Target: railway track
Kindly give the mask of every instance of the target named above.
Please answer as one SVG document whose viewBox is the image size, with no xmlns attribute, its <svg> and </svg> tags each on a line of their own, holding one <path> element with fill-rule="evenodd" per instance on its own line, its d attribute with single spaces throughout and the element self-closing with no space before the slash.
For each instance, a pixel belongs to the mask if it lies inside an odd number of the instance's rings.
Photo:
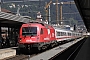
<svg viewBox="0 0 90 60">
<path fill-rule="evenodd" d="M 2 59 L 5 60 L 21 60 L 30 59 L 30 58 L 35 56 L 41 53 L 46 52 L 49 50 L 51 50 L 51 48 L 48 49 L 37 53 L 30 53 L 30 55 L 26 52 L 28 51 L 24 52 L 26 51 L 18 51 L 18 49 L 15 50 L 17 50 L 17 54 L 18 55 L 14 56 L 8 58 Z M 60 45 L 67 43 L 66 41 L 65 43 L 61 43 Z M 57 47 L 56 45 L 55 47 Z M 54 48 L 54 47 L 53 46 L 53 48 Z"/>
<path fill-rule="evenodd" d="M 80 41 L 77 43 L 73 45 L 63 52 L 59 54 L 58 54 L 50 59 L 51 60 L 74 60 L 78 53 L 83 44 L 86 40 L 86 38 L 85 38 L 81 41 Z"/>
</svg>

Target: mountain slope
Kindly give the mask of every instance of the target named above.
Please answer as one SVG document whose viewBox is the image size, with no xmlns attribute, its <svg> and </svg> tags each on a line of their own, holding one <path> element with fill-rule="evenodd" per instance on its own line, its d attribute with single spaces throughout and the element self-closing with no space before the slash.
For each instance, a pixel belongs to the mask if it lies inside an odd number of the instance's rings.
<svg viewBox="0 0 90 60">
<path fill-rule="evenodd" d="M 32 17 L 32 19 L 36 19 L 36 15 L 38 11 L 40 11 L 43 17 L 43 19 L 44 21 L 46 17 L 46 13 L 44 8 L 47 1 L 47 3 L 51 0 L 42 0 L 44 1 L 38 0 L 36 1 L 32 0 L 34 1 L 28 0 L 8 0 L 9 1 L 29 1 L 27 2 L 23 2 L 22 3 L 20 2 L 15 3 L 17 2 L 13 3 L 15 2 L 12 3 L 8 3 L 2 4 L 2 7 L 7 9 L 11 11 L 16 14 L 18 7 L 19 5 L 20 7 L 20 14 L 23 15 L 27 15 Z M 81 20 L 81 18 L 78 12 L 77 7 L 73 4 L 74 5 L 70 4 L 69 4 L 67 5 L 63 5 L 63 11 L 62 9 L 63 13 L 62 17 L 63 15 L 63 20 L 70 20 L 71 18 L 75 20 Z M 52 21 L 56 21 L 56 5 L 51 4 L 50 7 L 51 5 L 50 11 L 51 15 L 51 19 Z M 58 0 L 59 2 L 63 2 L 61 1 L 65 2 L 70 1 L 74 1 L 72 0 Z M 60 15 L 60 4 L 59 6 L 58 13 L 58 18 Z M 57 0 L 53 0 L 53 3 L 57 2 L 55 1 Z M 6 0 L 4 0 L 4 1 L 8 1 Z M 15 6 L 16 7 L 13 6 L 14 4 Z M 60 18 L 59 17 L 59 19 L 60 19 Z"/>
</svg>

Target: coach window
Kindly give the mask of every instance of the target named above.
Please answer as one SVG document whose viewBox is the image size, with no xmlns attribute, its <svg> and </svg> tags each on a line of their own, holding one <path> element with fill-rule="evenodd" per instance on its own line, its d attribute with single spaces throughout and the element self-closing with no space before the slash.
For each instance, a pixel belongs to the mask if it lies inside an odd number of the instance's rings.
<svg viewBox="0 0 90 60">
<path fill-rule="evenodd" d="M 63 36 L 65 36 L 65 32 L 63 32 Z"/>
<path fill-rule="evenodd" d="M 70 36 L 70 33 L 68 33 L 68 36 Z"/>
<path fill-rule="evenodd" d="M 65 32 L 63 32 L 63 36 L 65 36 Z"/>
<path fill-rule="evenodd" d="M 61 33 L 60 31 L 60 35 L 61 37 Z"/>
<path fill-rule="evenodd" d="M 55 32 L 58 34 L 55 36 L 60 36 L 60 32 Z"/>
<path fill-rule="evenodd" d="M 62 31 L 62 37 L 64 33 Z"/>
<path fill-rule="evenodd" d="M 63 33 L 62 31 L 62 35 L 63 37 Z"/>
<path fill-rule="evenodd" d="M 71 32 L 70 35 L 71 37 Z"/>
<path fill-rule="evenodd" d="M 69 36 L 71 36 L 71 33 L 69 33 Z"/>
<path fill-rule="evenodd" d="M 63 32 L 61 32 L 61 36 L 63 36 Z"/>
<path fill-rule="evenodd" d="M 41 28 L 40 34 L 43 34 L 43 29 Z"/>
<path fill-rule="evenodd" d="M 62 32 L 60 32 L 60 36 L 62 36 Z"/>
<path fill-rule="evenodd" d="M 66 35 L 66 32 L 64 32 L 64 35 Z"/>
</svg>

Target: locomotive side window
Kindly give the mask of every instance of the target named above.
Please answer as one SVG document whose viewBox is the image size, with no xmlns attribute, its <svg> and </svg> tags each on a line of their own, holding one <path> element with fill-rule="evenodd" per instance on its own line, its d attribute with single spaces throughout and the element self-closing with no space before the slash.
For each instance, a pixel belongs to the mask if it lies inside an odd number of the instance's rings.
<svg viewBox="0 0 90 60">
<path fill-rule="evenodd" d="M 41 28 L 40 34 L 43 34 L 43 29 Z"/>
<path fill-rule="evenodd" d="M 32 36 L 36 36 L 37 34 L 37 27 L 23 27 L 22 30 L 22 35 L 27 36 L 27 35 Z"/>
</svg>

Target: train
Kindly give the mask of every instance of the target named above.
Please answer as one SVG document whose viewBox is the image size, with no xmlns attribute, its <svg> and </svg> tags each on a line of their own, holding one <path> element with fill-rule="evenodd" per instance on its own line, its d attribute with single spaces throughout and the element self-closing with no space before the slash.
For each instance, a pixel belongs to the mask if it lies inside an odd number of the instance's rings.
<svg viewBox="0 0 90 60">
<path fill-rule="evenodd" d="M 40 22 L 30 22 L 28 23 L 22 24 L 21 28 L 20 29 L 18 43 L 18 47 L 21 49 L 22 48 L 30 50 L 32 49 L 36 49 L 40 51 L 41 50 L 45 49 L 49 47 L 52 47 L 62 42 L 69 41 L 73 39 L 82 37 L 82 34 L 80 33 L 68 30 L 56 27 L 55 27 L 51 25 Z"/>
</svg>

